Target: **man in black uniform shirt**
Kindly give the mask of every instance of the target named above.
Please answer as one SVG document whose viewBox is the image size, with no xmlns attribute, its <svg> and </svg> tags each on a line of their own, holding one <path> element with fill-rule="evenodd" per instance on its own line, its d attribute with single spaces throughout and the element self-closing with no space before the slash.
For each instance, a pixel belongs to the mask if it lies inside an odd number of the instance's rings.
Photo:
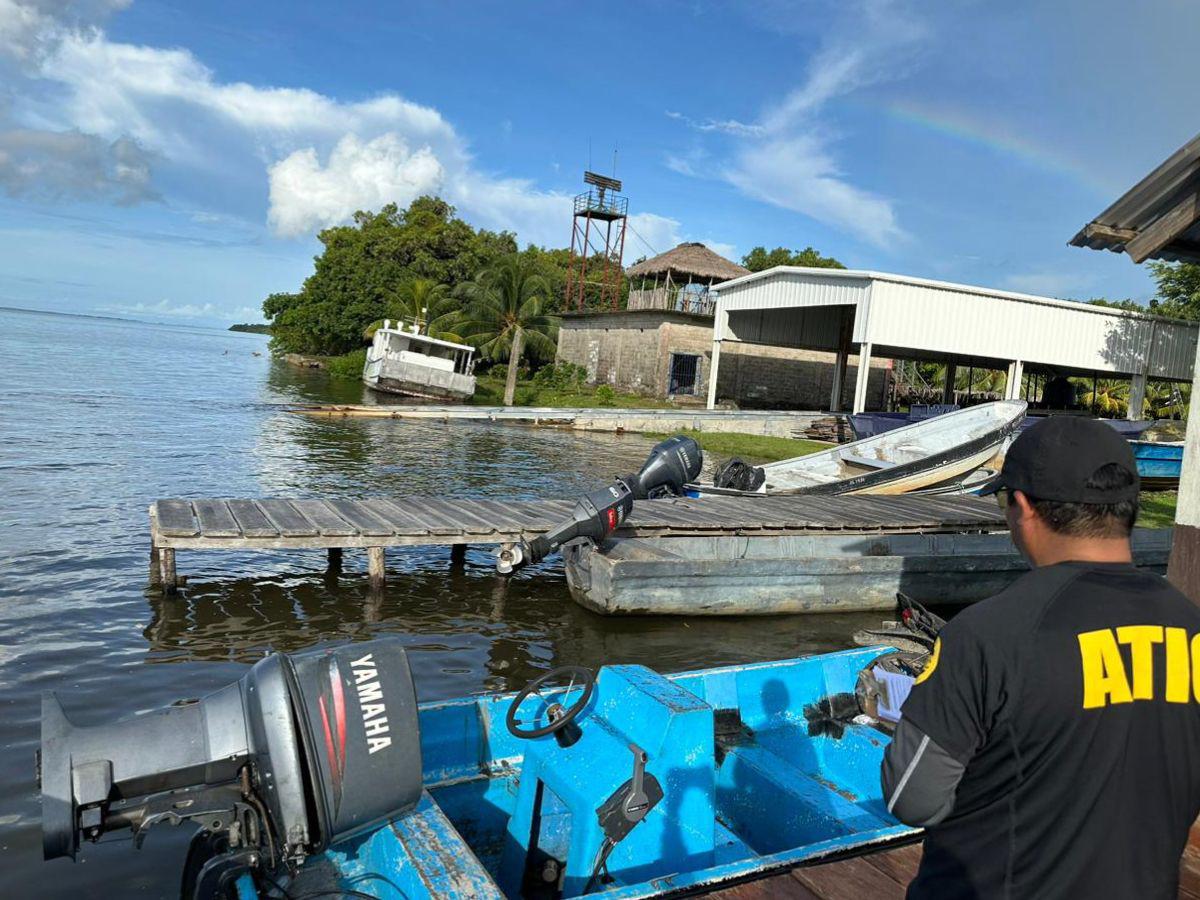
<svg viewBox="0 0 1200 900">
<path fill-rule="evenodd" d="M 1200 610 L 1160 576 L 1138 571 L 1132 564 L 1128 538 L 1137 512 L 1138 479 L 1131 449 L 1115 430 L 1100 422 L 1059 416 L 1030 427 L 1011 447 L 1001 472 L 989 487 L 1004 509 L 1014 542 L 1034 568 L 1005 591 L 962 611 L 943 628 L 928 665 L 912 689 L 883 765 L 882 780 L 886 806 L 900 821 L 927 828 L 923 860 L 908 897 L 1175 898 L 1180 857 L 1191 825 L 1200 810 Z"/>
</svg>

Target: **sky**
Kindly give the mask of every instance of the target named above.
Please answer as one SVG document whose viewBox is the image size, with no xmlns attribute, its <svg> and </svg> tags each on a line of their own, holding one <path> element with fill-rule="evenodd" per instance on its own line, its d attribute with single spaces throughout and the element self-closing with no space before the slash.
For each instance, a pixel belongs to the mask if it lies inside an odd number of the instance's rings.
<svg viewBox="0 0 1200 900">
<path fill-rule="evenodd" d="M 867 0 L 565 4 L 546 2 L 151 2 L 147 0 L 0 0 L 0 305 L 217 326 L 261 319 L 260 303 L 270 292 L 298 290 L 320 248 L 315 233 L 362 210 L 440 193 L 473 225 L 514 231 L 522 244 L 569 245 L 571 200 L 587 167 L 623 179 L 630 211 L 625 263 L 690 239 L 736 259 L 756 245 L 816 248 L 850 266 L 1067 298 L 1150 298 L 1154 288 L 1147 272 L 1124 257 L 1066 246 L 1075 232 L 1200 129 L 1200 93 L 1193 88 L 1200 4 L 1189 0 L 1007 2 Z"/>
</svg>

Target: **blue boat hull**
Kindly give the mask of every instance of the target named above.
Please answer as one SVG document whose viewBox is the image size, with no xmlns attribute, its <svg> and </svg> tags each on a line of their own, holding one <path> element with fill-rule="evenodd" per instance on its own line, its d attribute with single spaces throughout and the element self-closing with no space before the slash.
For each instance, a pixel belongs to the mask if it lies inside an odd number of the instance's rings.
<svg viewBox="0 0 1200 900">
<path fill-rule="evenodd" d="M 1143 489 L 1158 490 L 1177 488 L 1181 473 L 1183 457 L 1183 444 L 1176 442 L 1165 443 L 1140 441 L 1131 441 L 1137 466 Z"/>
<path fill-rule="evenodd" d="M 860 851 L 917 835 L 890 817 L 880 796 L 879 767 L 888 737 L 876 728 L 851 722 L 839 737 L 809 734 L 803 708 L 834 692 L 853 691 L 858 672 L 880 653 L 879 647 L 757 665 L 735 666 L 663 677 L 641 666 L 606 666 L 579 721 L 583 736 L 567 748 L 550 737 L 520 741 L 508 733 L 503 720 L 512 696 L 492 696 L 423 705 L 419 712 L 425 791 L 418 809 L 382 828 L 310 858 L 287 887 L 293 896 L 316 890 L 354 890 L 385 898 L 528 897 L 532 870 L 558 882 L 565 898 L 583 894 L 603 840 L 596 810 L 631 777 L 634 745 L 647 753 L 645 772 L 661 785 L 663 798 L 608 855 L 607 869 L 613 880 L 593 888 L 589 896 L 640 898 L 721 883 L 848 851 Z M 523 717 L 555 698 L 549 689 L 545 701 L 533 696 L 520 708 Z M 257 896 L 248 875 L 237 884 L 246 899 Z M 560 700 L 573 702 L 579 688 Z"/>
</svg>

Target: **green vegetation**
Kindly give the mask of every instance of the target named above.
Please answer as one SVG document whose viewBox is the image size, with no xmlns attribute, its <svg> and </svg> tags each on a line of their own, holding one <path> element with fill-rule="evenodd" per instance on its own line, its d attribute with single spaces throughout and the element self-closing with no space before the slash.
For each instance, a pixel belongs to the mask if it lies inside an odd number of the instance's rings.
<svg viewBox="0 0 1200 900">
<path fill-rule="evenodd" d="M 339 356 L 327 358 L 327 370 L 331 377 L 354 379 L 361 379 L 365 364 L 367 351 L 364 347 Z"/>
<path fill-rule="evenodd" d="M 1163 492 L 1145 492 L 1140 495 L 1140 508 L 1138 522 L 1139 526 L 1156 528 L 1171 527 L 1174 523 L 1177 500 L 1177 492 L 1171 491 Z"/>
<path fill-rule="evenodd" d="M 393 203 L 376 212 L 357 212 L 351 225 L 326 228 L 317 235 L 324 248 L 315 261 L 315 268 L 298 293 L 276 293 L 267 298 L 262 307 L 273 328 L 272 348 L 278 351 L 337 356 L 362 346 L 364 330 L 372 323 L 387 316 L 402 285 L 415 279 L 427 279 L 452 289 L 470 280 L 482 269 L 518 249 L 513 234 L 477 230 L 455 216 L 454 208 L 438 198 L 420 197 L 403 212 Z"/>
<path fill-rule="evenodd" d="M 1169 317 L 1196 320 L 1200 319 L 1200 264 L 1172 263 L 1157 261 L 1148 265 L 1157 284 L 1157 296 L 1151 299 L 1149 306 L 1150 312 Z"/>
<path fill-rule="evenodd" d="M 709 452 L 721 457 L 739 457 L 750 463 L 772 462 L 804 455 L 827 449 L 833 445 L 817 441 L 740 433 L 707 432 L 684 430 L 676 433 L 694 438 L 705 452 Z M 658 440 L 665 438 L 668 434 L 649 434 L 645 436 Z"/>
<path fill-rule="evenodd" d="M 592 407 L 637 408 L 673 408 L 673 404 L 665 400 L 628 393 L 618 393 L 606 384 L 594 387 L 585 384 L 586 372 L 582 367 L 567 363 L 543 366 L 532 378 L 517 379 L 512 405 L 579 408 Z M 470 402 L 476 405 L 502 405 L 506 379 L 495 371 L 478 377 L 476 392 Z"/>
<path fill-rule="evenodd" d="M 386 316 L 374 322 L 364 330 L 363 339 L 370 341 L 386 319 L 399 323 L 417 326 L 418 333 L 438 339 L 461 343 L 462 339 L 456 330 L 461 311 L 460 304 L 450 296 L 448 286 L 427 278 L 415 278 L 403 283 L 385 298 L 388 304 Z"/>
<path fill-rule="evenodd" d="M 228 330 L 234 332 L 239 332 L 271 335 L 271 327 L 266 324 L 239 323 L 229 326 Z"/>
<path fill-rule="evenodd" d="M 742 258 L 742 265 L 754 273 L 776 266 L 790 266 L 843 269 L 847 267 L 835 258 L 825 256 L 810 246 L 798 251 L 793 252 L 784 247 L 778 247 L 770 251 L 758 245 Z"/>
<path fill-rule="evenodd" d="M 495 362 L 507 360 L 507 376 L 503 399 L 505 407 L 513 405 L 520 359 L 527 350 L 535 359 L 551 359 L 555 351 L 559 318 L 545 313 L 550 301 L 548 284 L 527 257 L 511 254 L 478 273 L 474 280 L 460 286 L 458 293 L 466 302 L 457 324 L 466 340 L 478 348 L 483 359 Z"/>
</svg>

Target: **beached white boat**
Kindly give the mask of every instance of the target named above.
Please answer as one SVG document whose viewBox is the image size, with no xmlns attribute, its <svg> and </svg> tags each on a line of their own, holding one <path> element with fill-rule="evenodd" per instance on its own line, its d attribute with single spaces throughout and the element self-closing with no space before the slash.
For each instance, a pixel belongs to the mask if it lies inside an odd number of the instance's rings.
<svg viewBox="0 0 1200 900">
<path fill-rule="evenodd" d="M 433 338 L 385 320 L 383 326 L 376 330 L 363 370 L 363 380 L 369 387 L 383 392 L 435 400 L 467 400 L 474 394 L 476 383 L 473 373 L 475 363 L 473 347 Z"/>
<path fill-rule="evenodd" d="M 755 492 L 700 484 L 687 485 L 687 492 L 692 496 L 799 493 L 826 494 L 900 494 L 953 483 L 994 459 L 1020 427 L 1028 405 L 1023 401 L 998 401 L 953 412 L 819 452 L 761 466 L 764 479 Z"/>
</svg>

